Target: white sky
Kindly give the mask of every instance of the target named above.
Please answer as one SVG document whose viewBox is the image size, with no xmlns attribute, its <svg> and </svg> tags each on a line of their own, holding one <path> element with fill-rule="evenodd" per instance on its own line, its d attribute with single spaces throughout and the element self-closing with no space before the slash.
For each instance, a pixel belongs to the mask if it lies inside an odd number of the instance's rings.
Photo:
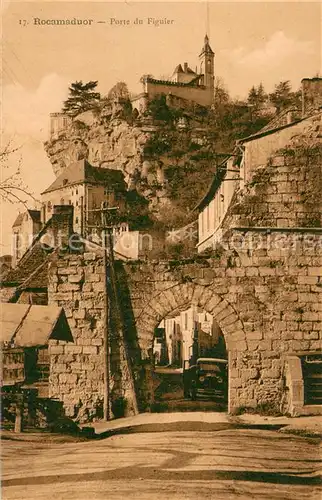
<svg viewBox="0 0 322 500">
<path fill-rule="evenodd" d="M 42 145 L 48 135 L 49 112 L 59 111 L 67 93 L 68 83 L 77 80 L 99 80 L 99 90 L 104 94 L 118 81 L 125 81 L 132 92 L 140 91 L 139 79 L 142 74 L 150 73 L 157 77 L 171 74 L 175 66 L 186 61 L 195 69 L 206 28 L 215 54 L 215 73 L 223 79 L 232 96 L 245 97 L 250 87 L 262 81 L 266 90 L 271 91 L 280 80 L 290 80 L 294 88 L 298 88 L 302 78 L 315 76 L 321 69 L 321 4 L 311 2 L 208 2 L 209 17 L 207 23 L 207 4 L 203 2 L 60 2 L 37 2 L 3 2 L 3 89 L 2 93 L 3 103 L 2 124 L 4 131 L 3 144 L 10 139 L 13 145 L 21 146 L 19 152 L 11 161 L 12 166 L 19 156 L 22 160 L 24 180 L 37 195 L 51 183 L 54 176 Z M 20 207 L 3 204 L 0 254 L 10 253 L 11 227 Z M 37 17 L 44 19 L 85 18 L 94 20 L 91 27 L 59 26 L 35 26 L 32 19 Z M 174 19 L 173 24 L 157 27 L 146 24 L 147 17 Z M 129 19 L 131 26 L 110 26 L 110 18 Z M 133 21 L 138 17 L 144 20 L 144 25 L 134 25 Z M 29 23 L 25 28 L 18 22 L 25 19 Z M 105 20 L 106 24 L 97 24 L 101 20 Z"/>
</svg>

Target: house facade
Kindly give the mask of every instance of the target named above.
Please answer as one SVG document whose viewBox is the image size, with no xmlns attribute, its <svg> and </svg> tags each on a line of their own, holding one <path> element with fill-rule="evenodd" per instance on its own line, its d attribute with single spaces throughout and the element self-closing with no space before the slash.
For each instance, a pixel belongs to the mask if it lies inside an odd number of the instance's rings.
<svg viewBox="0 0 322 500">
<path fill-rule="evenodd" d="M 102 224 L 100 217 L 100 210 L 103 202 L 105 202 L 111 207 L 118 207 L 120 212 L 125 208 L 125 198 L 126 186 L 122 172 L 118 170 L 104 169 L 91 166 L 86 160 L 80 160 L 68 166 L 46 190 L 42 194 L 42 220 L 45 224 L 52 216 L 54 205 L 71 205 L 74 209 L 74 218 L 73 223 L 74 231 L 86 237 Z"/>
<path fill-rule="evenodd" d="M 166 359 L 168 364 L 182 367 L 185 361 L 189 361 L 195 354 L 200 357 L 209 355 L 214 353 L 214 349 L 220 350 L 217 355 L 225 356 L 225 346 L 221 344 L 222 334 L 221 330 L 212 315 L 194 305 L 175 316 L 165 318 L 160 324 L 157 330 L 164 329 L 163 346 L 167 354 Z M 159 352 L 161 352 L 161 343 L 155 337 L 154 352 L 158 352 L 156 358 L 161 359 Z"/>
<path fill-rule="evenodd" d="M 198 212 L 198 240 L 197 247 L 199 253 L 211 248 L 215 248 L 221 237 L 221 228 L 235 192 L 242 192 L 250 183 L 254 173 L 259 168 L 264 168 L 272 155 L 277 151 L 286 147 L 293 138 L 302 135 L 310 135 L 312 131 L 321 125 L 322 114 L 321 109 L 321 99 L 322 87 L 319 79 L 302 79 L 303 107 L 303 116 L 299 118 L 293 114 L 293 121 L 286 119 L 283 112 L 280 121 L 274 118 L 271 125 L 269 124 L 257 133 L 238 141 L 232 155 L 228 156 L 218 168 L 211 184 L 203 199 L 199 203 L 196 208 Z M 282 226 L 286 222 L 281 219 L 278 224 Z"/>
<path fill-rule="evenodd" d="M 41 228 L 41 212 L 37 210 L 26 210 L 26 211 L 18 215 L 12 227 L 13 247 L 12 266 L 15 267 L 21 258 L 30 246 L 34 238 L 39 232 Z"/>
</svg>

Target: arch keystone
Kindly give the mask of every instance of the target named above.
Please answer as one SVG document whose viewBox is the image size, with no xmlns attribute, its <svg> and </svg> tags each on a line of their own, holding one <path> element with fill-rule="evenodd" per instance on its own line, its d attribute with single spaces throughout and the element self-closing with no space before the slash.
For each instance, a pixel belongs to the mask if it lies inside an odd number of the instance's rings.
<svg viewBox="0 0 322 500">
<path fill-rule="evenodd" d="M 211 312 L 216 306 L 218 304 L 222 301 L 221 297 L 213 292 L 211 297 L 209 301 L 204 304 L 204 306 L 212 315 L 212 312 Z"/>
<path fill-rule="evenodd" d="M 204 290 L 201 296 L 200 295 L 199 303 L 200 307 L 204 308 L 205 310 L 206 305 L 210 300 L 213 297 L 214 293 L 210 288 L 206 287 L 204 287 Z"/>
<path fill-rule="evenodd" d="M 212 313 L 216 320 L 217 320 L 217 315 L 227 307 L 228 307 L 228 303 L 225 299 L 221 299 L 221 301 L 212 309 Z"/>
<path fill-rule="evenodd" d="M 194 288 L 191 300 L 191 304 L 198 305 L 201 297 L 204 292 L 204 286 L 199 285 L 195 285 L 195 288 Z"/>
<path fill-rule="evenodd" d="M 227 303 L 227 305 L 221 312 L 217 314 L 217 318 L 216 316 L 217 321 L 222 323 L 223 320 L 227 317 L 233 313 L 234 313 L 234 309 Z"/>
</svg>

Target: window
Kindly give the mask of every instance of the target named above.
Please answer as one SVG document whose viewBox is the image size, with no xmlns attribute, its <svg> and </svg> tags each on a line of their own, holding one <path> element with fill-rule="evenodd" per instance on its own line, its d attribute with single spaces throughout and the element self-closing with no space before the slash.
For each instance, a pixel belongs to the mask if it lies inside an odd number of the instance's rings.
<svg viewBox="0 0 322 500">
<path fill-rule="evenodd" d="M 78 224 L 79 220 L 79 219 L 77 216 L 75 219 L 75 223 Z"/>
<path fill-rule="evenodd" d="M 60 203 L 62 205 L 64 205 L 64 198 L 61 198 Z"/>
<path fill-rule="evenodd" d="M 76 189 L 76 195 L 78 195 L 78 189 Z"/>
<path fill-rule="evenodd" d="M 51 212 L 52 208 L 52 207 L 50 200 L 47 204 L 47 208 L 48 212 Z"/>
</svg>

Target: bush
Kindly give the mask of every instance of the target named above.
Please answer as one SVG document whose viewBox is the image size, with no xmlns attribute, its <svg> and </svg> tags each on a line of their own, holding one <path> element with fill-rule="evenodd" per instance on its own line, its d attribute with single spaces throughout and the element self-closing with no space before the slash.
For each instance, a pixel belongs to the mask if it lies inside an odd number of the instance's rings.
<svg viewBox="0 0 322 500">
<path fill-rule="evenodd" d="M 255 407 L 240 406 L 234 409 L 231 413 L 234 416 L 238 416 L 244 414 L 255 414 L 263 416 L 281 416 L 284 414 L 280 411 L 280 407 L 278 403 L 267 401 L 269 402 L 264 402 L 259 404 Z"/>
</svg>

